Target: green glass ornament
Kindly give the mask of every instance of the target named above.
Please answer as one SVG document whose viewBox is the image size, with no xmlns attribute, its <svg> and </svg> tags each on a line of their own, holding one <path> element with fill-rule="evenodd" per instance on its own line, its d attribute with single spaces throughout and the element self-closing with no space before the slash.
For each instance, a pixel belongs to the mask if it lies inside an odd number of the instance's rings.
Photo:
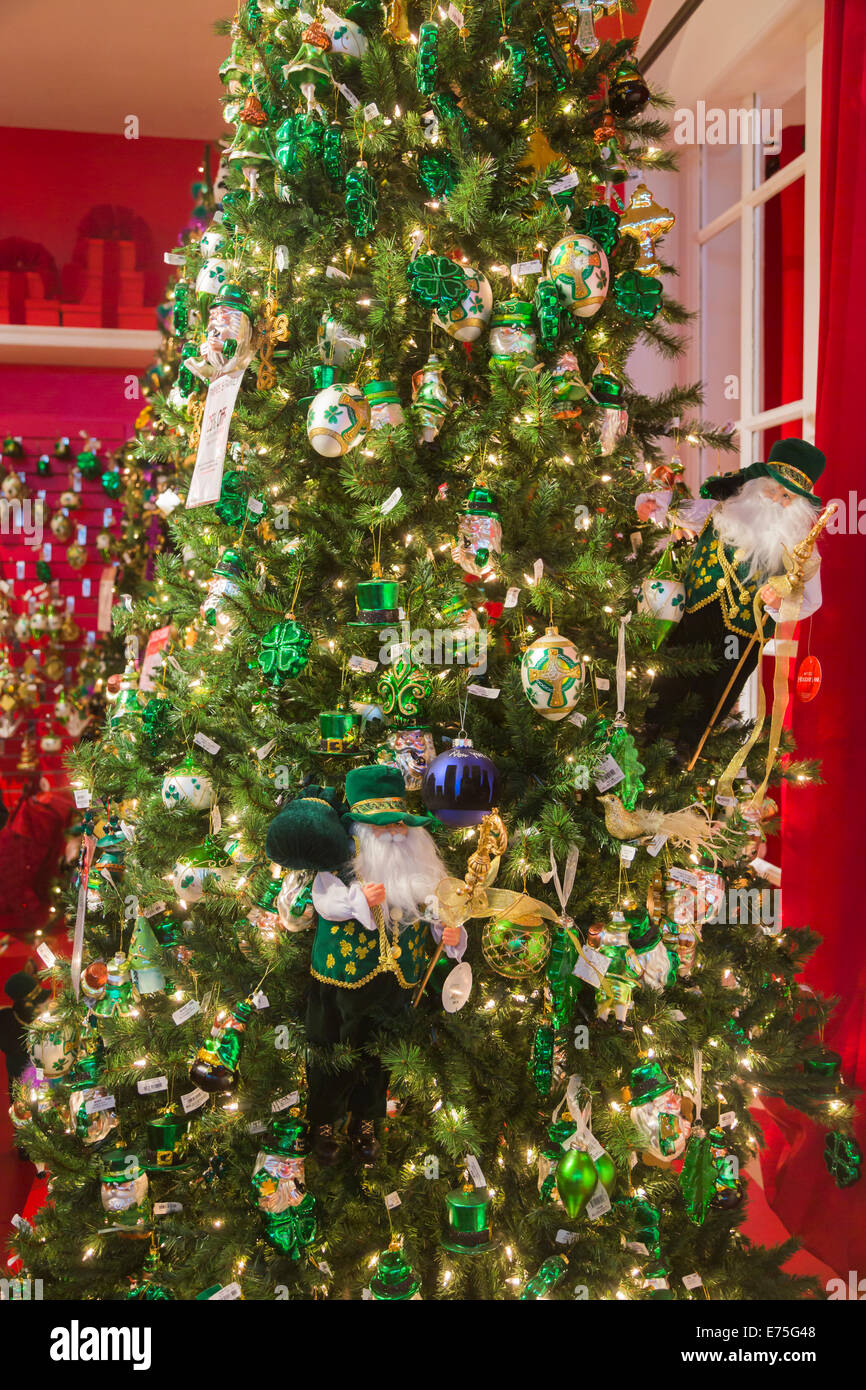
<svg viewBox="0 0 866 1390">
<path fill-rule="evenodd" d="M 528 58 L 527 51 L 522 43 L 508 36 L 503 36 L 500 40 L 501 61 L 506 69 L 506 79 L 503 85 L 501 99 L 507 110 L 513 111 L 519 103 L 524 91 L 528 76 Z"/>
<path fill-rule="evenodd" d="M 158 1282 L 161 1275 L 158 1251 L 155 1246 L 149 1250 L 145 1260 L 140 1279 L 132 1283 L 126 1297 L 127 1301 L 172 1301 L 175 1297 L 166 1286 Z"/>
<path fill-rule="evenodd" d="M 199 1048 L 196 1058 L 190 1070 L 190 1078 L 192 1083 L 208 1093 L 229 1091 L 234 1086 L 240 1061 L 246 1024 L 253 1011 L 252 1000 L 246 999 L 233 1005 L 227 1017 L 219 1021 L 213 1030 L 211 1038 Z"/>
<path fill-rule="evenodd" d="M 438 24 L 432 21 L 425 21 L 419 26 L 416 67 L 416 79 L 418 90 L 424 95 L 431 95 L 436 88 L 438 61 L 438 41 L 439 33 Z"/>
<path fill-rule="evenodd" d="M 589 236 L 598 243 L 609 257 L 618 239 L 619 216 L 613 209 L 602 203 L 588 204 L 582 211 L 576 212 L 573 224 L 575 231 Z"/>
<path fill-rule="evenodd" d="M 467 1185 L 446 1194 L 448 1230 L 442 1241 L 443 1248 L 454 1253 L 479 1253 L 494 1247 L 489 1221 L 490 1192 L 486 1187 L 475 1187 Z"/>
<path fill-rule="evenodd" d="M 322 141 L 322 162 L 326 175 L 335 188 L 341 189 L 345 181 L 345 169 L 342 130 L 338 123 L 333 123 L 324 130 Z"/>
<path fill-rule="evenodd" d="M 461 267 L 455 262 L 444 256 L 425 254 L 417 257 L 407 267 L 407 277 L 411 294 L 423 306 L 445 312 L 461 301 L 466 294 L 467 284 L 466 277 Z"/>
<path fill-rule="evenodd" d="M 323 148 L 324 128 L 318 117 L 310 113 L 295 113 L 280 124 L 276 134 L 276 161 L 284 175 L 289 176 L 301 174 L 312 160 L 320 156 Z"/>
<path fill-rule="evenodd" d="M 536 1274 L 527 1283 L 520 1297 L 522 1301 L 546 1299 L 549 1294 L 561 1281 L 567 1271 L 567 1259 L 563 1256 L 553 1256 L 544 1261 Z"/>
<path fill-rule="evenodd" d="M 625 313 L 632 317 L 650 321 L 656 316 L 661 303 L 662 291 L 661 283 L 653 277 L 643 275 L 634 270 L 625 270 L 615 277 L 613 284 L 613 293 L 616 304 Z"/>
<path fill-rule="evenodd" d="M 99 469 L 99 461 L 97 456 L 93 451 L 86 450 L 79 454 L 76 459 L 76 466 L 83 478 L 90 479 L 96 476 Z"/>
<path fill-rule="evenodd" d="M 166 742 L 170 733 L 170 726 L 169 717 L 171 709 L 171 704 L 169 700 L 157 697 L 151 697 L 141 716 L 142 729 L 145 741 L 151 753 L 156 753 Z"/>
<path fill-rule="evenodd" d="M 562 309 L 561 302 L 555 283 L 550 279 L 545 277 L 540 279 L 537 285 L 533 301 L 533 306 L 539 341 L 543 348 L 550 350 L 554 348 L 559 337 L 562 319 Z"/>
<path fill-rule="evenodd" d="M 617 787 L 617 793 L 626 809 L 634 810 L 638 798 L 644 788 L 641 776 L 645 769 L 638 759 L 637 747 L 633 737 L 623 725 L 611 725 L 607 719 L 601 719 L 592 736 L 592 743 L 605 753 L 612 755 L 625 774 L 622 784 Z"/>
<path fill-rule="evenodd" d="M 101 485 L 105 493 L 110 497 L 117 497 L 121 491 L 122 483 L 122 476 L 119 470 L 108 470 L 101 475 Z"/>
<path fill-rule="evenodd" d="M 559 1161 L 556 1171 L 556 1188 L 568 1215 L 572 1219 L 577 1219 L 582 1215 L 594 1192 L 599 1180 L 596 1168 L 588 1153 L 572 1148 L 567 1151 Z"/>
<path fill-rule="evenodd" d="M 41 559 L 36 562 L 36 574 L 38 579 L 44 583 L 50 583 L 52 579 L 52 573 L 50 564 L 46 561 Z"/>
<path fill-rule="evenodd" d="M 836 1131 L 827 1133 L 825 1142 L 824 1155 L 825 1166 L 839 1189 L 854 1185 L 861 1178 L 862 1151 L 857 1141 L 851 1136 Z"/>
<path fill-rule="evenodd" d="M 189 329 L 189 303 L 190 287 L 187 281 L 180 280 L 175 284 L 172 318 L 173 333 L 177 336 L 185 336 Z"/>
<path fill-rule="evenodd" d="M 361 237 L 369 236 L 375 231 L 378 221 L 378 190 L 365 162 L 360 160 L 346 175 L 345 184 L 345 207 L 348 220 L 355 235 Z"/>
<path fill-rule="evenodd" d="M 400 1242 L 395 1239 L 387 1250 L 378 1256 L 376 1272 L 370 1282 L 370 1291 L 376 1301 L 408 1301 L 420 1299 L 420 1280 L 403 1254 Z"/>
<path fill-rule="evenodd" d="M 52 475 L 50 455 L 46 454 L 42 454 L 37 461 L 37 474 L 41 477 L 47 477 Z"/>
<path fill-rule="evenodd" d="M 631 119 L 643 110 L 649 99 L 649 90 L 637 64 L 630 55 L 620 62 L 614 75 L 609 84 L 609 105 L 613 114 L 620 119 Z"/>
<path fill-rule="evenodd" d="M 709 1137 L 703 1129 L 695 1126 L 690 1134 L 680 1175 L 680 1184 L 687 1213 L 691 1221 L 697 1225 L 702 1225 L 715 1193 L 716 1173 L 713 1161 Z"/>
<path fill-rule="evenodd" d="M 446 199 L 456 186 L 458 175 L 456 163 L 448 152 L 436 150 L 423 150 L 418 156 L 418 178 L 425 190 L 433 200 Z"/>
<path fill-rule="evenodd" d="M 268 684 L 278 689 L 288 680 L 298 677 L 308 664 L 312 634 L 298 622 L 290 617 L 273 626 L 262 638 L 257 663 Z"/>
<path fill-rule="evenodd" d="M 540 1097 L 549 1095 L 552 1083 L 555 1033 L 552 1023 L 543 1022 L 537 1027 L 534 1039 L 530 1065 L 530 1074 Z"/>
<path fill-rule="evenodd" d="M 412 723 L 418 718 L 420 702 L 431 695 L 431 679 L 406 657 L 401 655 L 380 677 L 377 688 L 383 699 L 383 711 L 399 725 Z"/>
<path fill-rule="evenodd" d="M 460 134 L 465 138 L 469 137 L 471 130 L 469 121 L 452 92 L 448 90 L 434 93 L 431 98 L 431 103 L 436 114 L 440 120 L 452 120 L 456 122 Z"/>
</svg>

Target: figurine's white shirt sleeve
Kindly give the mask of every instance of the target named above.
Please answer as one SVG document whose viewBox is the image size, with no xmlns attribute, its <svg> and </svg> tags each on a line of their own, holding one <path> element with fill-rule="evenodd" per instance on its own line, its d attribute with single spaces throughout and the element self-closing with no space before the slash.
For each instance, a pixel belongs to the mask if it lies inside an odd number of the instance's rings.
<svg viewBox="0 0 866 1390">
<path fill-rule="evenodd" d="M 378 928 L 359 882 L 355 882 L 347 886 L 336 875 L 326 872 L 319 872 L 315 877 L 312 888 L 313 905 L 319 915 L 333 922 L 356 920 L 366 929 L 375 933 Z"/>
</svg>

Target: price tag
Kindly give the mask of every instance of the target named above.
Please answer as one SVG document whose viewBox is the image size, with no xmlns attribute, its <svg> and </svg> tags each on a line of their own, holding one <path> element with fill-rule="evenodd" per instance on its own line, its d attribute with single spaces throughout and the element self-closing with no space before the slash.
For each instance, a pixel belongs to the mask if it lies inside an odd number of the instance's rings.
<svg viewBox="0 0 866 1390">
<path fill-rule="evenodd" d="M 718 796 L 716 799 L 718 805 L 728 807 L 735 807 L 739 804 L 736 798 L 728 796 Z"/>
<path fill-rule="evenodd" d="M 76 808 L 83 809 L 90 807 L 91 803 L 91 794 L 89 790 L 83 789 L 76 789 L 74 792 L 74 800 Z"/>
<path fill-rule="evenodd" d="M 167 517 L 181 504 L 182 499 L 172 488 L 167 488 L 156 497 L 156 505 L 163 514 Z"/>
<path fill-rule="evenodd" d="M 271 1107 L 272 1113 L 278 1113 L 286 1109 L 299 1105 L 300 1099 L 299 1092 L 295 1091 L 290 1094 L 278 1098 L 272 1102 Z"/>
<path fill-rule="evenodd" d="M 267 1009 L 270 1005 L 268 997 L 263 991 L 259 990 L 253 997 L 252 1001 L 255 1007 L 260 1010 Z"/>
<path fill-rule="evenodd" d="M 222 816 L 218 805 L 215 801 L 211 809 L 211 830 L 213 834 L 218 834 L 222 827 Z"/>
<path fill-rule="evenodd" d="M 620 849 L 620 861 L 625 864 L 631 863 L 634 859 L 637 851 L 636 846 L 623 844 Z"/>
<path fill-rule="evenodd" d="M 166 1201 L 154 1203 L 153 1210 L 153 1215 L 158 1216 L 179 1213 L 183 1211 L 183 1206 L 180 1202 Z"/>
<path fill-rule="evenodd" d="M 380 506 L 380 511 L 382 515 L 386 515 L 392 511 L 402 497 L 402 490 L 398 486 Z"/>
<path fill-rule="evenodd" d="M 43 557 L 46 561 L 50 561 L 52 556 L 52 547 L 50 542 L 44 542 L 42 549 L 42 553 Z"/>
<path fill-rule="evenodd" d="M 344 84 L 337 84 L 337 89 L 344 97 L 349 104 L 351 108 L 355 109 L 360 106 L 360 99 Z"/>
<path fill-rule="evenodd" d="M 273 738 L 266 743 L 260 746 L 256 751 L 256 757 L 260 761 L 266 757 L 272 752 L 276 745 L 276 738 Z"/>
<path fill-rule="evenodd" d="M 544 569 L 544 564 L 543 560 L 539 558 L 534 562 L 533 571 L 534 580 L 537 583 L 542 576 Z"/>
<path fill-rule="evenodd" d="M 325 273 L 326 278 L 337 279 L 349 282 L 350 276 L 335 265 L 331 264 L 326 267 Z"/>
<path fill-rule="evenodd" d="M 697 1273 L 692 1273 L 682 1277 L 682 1283 L 690 1291 L 703 1286 L 701 1276 Z"/>
<path fill-rule="evenodd" d="M 582 727 L 587 721 L 587 715 L 579 711 L 575 711 L 568 717 L 568 721 L 578 727 Z"/>
<path fill-rule="evenodd" d="M 53 968 L 56 961 L 55 955 L 47 943 L 43 943 L 37 948 L 36 953 L 49 969 Z"/>
<path fill-rule="evenodd" d="M 508 589 L 504 600 L 503 607 L 507 609 L 516 607 L 519 598 L 520 588 L 516 586 L 513 586 Z"/>
<path fill-rule="evenodd" d="M 138 1093 L 142 1095 L 150 1094 L 162 1091 L 167 1091 L 168 1087 L 167 1077 L 163 1076 L 149 1078 L 145 1078 L 138 1081 L 137 1086 Z"/>
<path fill-rule="evenodd" d="M 465 28 L 465 18 L 461 10 L 458 9 L 456 5 L 450 3 L 448 9 L 448 16 L 459 29 Z"/>
<path fill-rule="evenodd" d="M 694 887 L 699 886 L 700 880 L 697 874 L 688 870 L 677 868 L 672 868 L 668 871 L 670 879 Z"/>
<path fill-rule="evenodd" d="M 210 1298 L 208 1301 L 229 1301 L 241 1299 L 241 1289 L 238 1283 L 232 1283 L 221 1288 L 214 1294 Z"/>
<path fill-rule="evenodd" d="M 528 275 L 541 274 L 543 269 L 541 261 L 536 258 L 531 260 L 516 262 L 511 265 L 511 275 L 513 279 L 518 279 Z"/>
<path fill-rule="evenodd" d="M 670 1016 L 673 1021 L 680 1022 L 686 1021 L 686 1015 L 681 1010 L 675 1009 L 670 1011 Z"/>
<path fill-rule="evenodd" d="M 247 509 L 255 515 L 260 515 L 264 509 L 264 504 L 257 498 L 249 498 L 247 502 Z"/>
<path fill-rule="evenodd" d="M 166 904 L 164 901 L 160 901 L 149 908 L 143 911 L 142 915 L 148 919 L 166 910 Z"/>
<path fill-rule="evenodd" d="M 185 255 L 166 251 L 163 258 L 165 264 L 175 266 L 181 266 L 185 265 Z"/>
<path fill-rule="evenodd" d="M 83 578 L 81 586 L 81 592 L 83 597 L 89 597 L 91 593 L 91 582 L 89 578 Z"/>
<path fill-rule="evenodd" d="M 607 691 L 610 687 L 610 682 L 608 678 L 596 676 L 595 679 L 596 688 L 600 691 Z"/>
<path fill-rule="evenodd" d="M 473 1182 L 476 1187 L 487 1187 L 486 1180 L 477 1158 L 472 1154 L 466 1156 L 465 1165 Z"/>
<path fill-rule="evenodd" d="M 355 654 L 349 657 L 347 665 L 349 669 L 355 671 L 368 674 L 376 670 L 378 665 L 378 661 Z"/>
<path fill-rule="evenodd" d="M 200 1011 L 200 1006 L 198 1000 L 192 999 L 171 1014 L 175 1025 L 180 1026 L 191 1018 Z"/>
<path fill-rule="evenodd" d="M 22 1232 L 31 1232 L 33 1229 L 30 1222 L 21 1215 L 17 1213 L 11 1217 L 11 1224 L 18 1230 Z"/>
<path fill-rule="evenodd" d="M 289 268 L 289 251 L 287 245 L 281 244 L 276 246 L 275 251 L 275 266 L 278 271 L 283 271 Z"/>
<path fill-rule="evenodd" d="M 209 1098 L 207 1093 L 198 1088 L 181 1096 L 181 1103 L 185 1113 L 189 1113 L 199 1108 L 205 1104 Z"/>
<path fill-rule="evenodd" d="M 377 118 L 380 114 L 378 107 L 374 101 L 364 107 L 364 117 L 366 121 L 371 122 Z"/>
<path fill-rule="evenodd" d="M 561 1244 L 570 1244 L 577 1240 L 577 1233 L 568 1231 L 564 1229 L 559 1229 L 555 1235 L 555 1242 Z"/>
<path fill-rule="evenodd" d="M 597 766 L 594 781 L 596 787 L 599 792 L 604 793 L 624 779 L 625 773 L 613 756 L 607 753 Z"/>
<path fill-rule="evenodd" d="M 584 946 L 572 973 L 597 988 L 601 978 L 605 977 L 610 965 L 610 958 L 588 946 Z"/>
<path fill-rule="evenodd" d="M 646 846 L 647 853 L 652 857 L 656 857 L 666 842 L 668 837 L 665 833 L 660 831 L 655 835 L 651 839 Z"/>
<path fill-rule="evenodd" d="M 389 1211 L 393 1210 L 401 1205 L 401 1199 L 398 1193 L 396 1191 L 390 1193 L 385 1196 L 384 1201 L 386 1207 Z"/>
<path fill-rule="evenodd" d="M 668 1289 L 669 1285 L 666 1277 L 656 1276 L 645 1280 L 645 1286 L 657 1290 Z"/>
<path fill-rule="evenodd" d="M 220 751 L 220 745 L 203 733 L 199 732 L 195 734 L 193 741 L 195 745 L 214 755 Z"/>
<path fill-rule="evenodd" d="M 500 694 L 500 688 L 485 687 L 474 683 L 467 686 L 467 693 L 482 698 L 492 700 L 498 698 Z"/>
<path fill-rule="evenodd" d="M 612 1209 L 609 1195 L 603 1184 L 599 1182 L 585 1210 L 588 1217 L 591 1221 L 596 1220 Z"/>
<path fill-rule="evenodd" d="M 578 185 L 578 174 L 574 171 L 570 171 L 556 181 L 549 184 L 549 190 L 551 194 L 556 194 L 568 191 Z"/>
<path fill-rule="evenodd" d="M 719 1126 L 723 1128 L 731 1127 L 732 1128 L 736 1126 L 737 1122 L 737 1118 L 735 1112 L 729 1111 L 719 1116 Z"/>
<path fill-rule="evenodd" d="M 76 529 L 76 540 L 79 545 L 85 545 L 87 541 L 87 529 L 86 525 L 79 525 Z"/>
<path fill-rule="evenodd" d="M 223 471 L 230 427 L 234 409 L 244 372 L 235 370 L 210 381 L 201 424 L 201 432 L 194 469 L 187 494 L 186 507 L 190 509 L 217 502 L 221 494 Z"/>
<path fill-rule="evenodd" d="M 625 1247 L 628 1250 L 634 1253 L 647 1256 L 649 1255 L 649 1251 L 645 1244 L 641 1242 L 626 1242 Z"/>
<path fill-rule="evenodd" d="M 267 1128 L 265 1121 L 254 1121 L 247 1125 L 247 1133 L 253 1135 L 265 1132 Z"/>
<path fill-rule="evenodd" d="M 106 1095 L 101 1097 L 95 1097 L 90 1099 L 85 1102 L 85 1113 L 89 1115 L 114 1108 L 116 1103 L 113 1095 Z"/>
<path fill-rule="evenodd" d="M 139 689 L 148 692 L 154 691 L 156 687 L 153 675 L 162 663 L 164 654 L 164 650 L 171 640 L 171 630 L 169 625 L 154 631 L 149 634 L 139 679 Z"/>
</svg>

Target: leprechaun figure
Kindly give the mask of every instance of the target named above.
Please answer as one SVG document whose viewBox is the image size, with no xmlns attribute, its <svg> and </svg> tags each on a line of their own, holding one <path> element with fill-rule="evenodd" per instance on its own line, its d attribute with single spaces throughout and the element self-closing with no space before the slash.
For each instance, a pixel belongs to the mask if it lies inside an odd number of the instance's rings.
<svg viewBox="0 0 866 1390">
<path fill-rule="evenodd" d="M 308 1119 L 318 1162 L 331 1165 L 339 1156 L 338 1128 L 348 1114 L 348 1133 L 355 1154 L 364 1163 L 373 1163 L 380 1152 L 374 1122 L 385 1114 L 389 1074 L 370 1042 L 397 1029 L 425 973 L 431 941 L 443 941 L 446 955 L 460 960 L 467 942 L 463 928 L 442 928 L 436 917 L 436 889 L 449 874 L 426 827 L 434 818 L 408 812 L 402 775 L 397 767 L 378 765 L 350 770 L 344 787 L 348 809 L 341 818 L 347 834 L 348 863 L 342 865 L 333 824 L 337 814 L 331 789 L 309 788 L 271 823 L 267 843 L 268 855 L 291 868 L 318 868 L 311 890 L 316 919 L 306 1019 L 306 1037 L 314 1050 L 308 1060 Z M 334 1070 L 316 1059 L 316 1052 L 345 1044 L 358 1052 L 358 1061 L 349 1069 Z M 329 869 L 323 867 L 327 853 L 334 855 Z M 301 816 L 309 829 L 296 830 Z"/>
<path fill-rule="evenodd" d="M 677 737 L 692 741 L 703 732 L 721 702 L 716 719 L 721 720 L 732 708 L 757 662 L 759 650 L 754 602 L 759 593 L 765 615 L 777 622 L 782 597 L 770 582 L 790 568 L 793 550 L 815 524 L 822 504 L 813 489 L 825 466 L 825 454 L 802 439 L 788 438 L 773 444 L 767 462 L 757 462 L 737 472 L 711 477 L 700 486 L 701 500 L 688 501 L 670 509 L 671 493 L 664 490 L 637 496 L 637 516 L 697 537 L 682 575 L 685 591 L 683 615 L 666 641 L 667 648 L 708 643 L 717 664 L 714 670 L 699 675 L 661 677 L 653 686 L 659 700 L 646 721 L 650 733 L 665 728 L 670 712 L 677 711 Z M 820 559 L 814 551 L 806 566 L 800 618 L 806 618 L 821 606 Z M 746 643 L 749 648 L 734 681 L 730 681 Z M 677 707 L 689 695 L 690 712 L 683 715 Z"/>
</svg>

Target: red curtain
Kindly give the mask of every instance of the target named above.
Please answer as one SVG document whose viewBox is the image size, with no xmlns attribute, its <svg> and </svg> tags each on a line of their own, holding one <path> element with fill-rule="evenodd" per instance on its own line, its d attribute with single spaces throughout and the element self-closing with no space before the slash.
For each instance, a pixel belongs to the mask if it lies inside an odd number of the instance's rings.
<svg viewBox="0 0 866 1390">
<path fill-rule="evenodd" d="M 857 492 L 863 472 L 860 436 L 866 321 L 866 187 L 861 175 L 866 155 L 866 5 L 860 0 L 825 0 L 821 154 L 821 291 L 816 442 L 827 454 L 827 466 L 819 491 L 824 499 L 843 499 L 843 521 L 822 545 L 823 606 L 812 621 L 811 650 L 823 662 L 824 686 L 812 704 L 794 703 L 793 728 L 800 754 L 820 758 L 824 785 L 783 794 L 783 919 L 789 926 L 808 925 L 820 933 L 824 941 L 806 971 L 806 983 L 841 1000 L 823 1041 L 841 1054 L 844 1079 L 866 1090 L 866 943 L 859 872 L 865 854 L 861 799 L 866 789 L 866 735 L 861 721 L 866 687 L 866 651 L 854 608 L 866 588 L 866 542 L 857 532 Z M 824 1131 L 793 1111 L 779 1111 L 777 1124 L 768 1125 L 769 1152 L 763 1158 L 765 1187 L 772 1207 L 805 1247 L 839 1272 L 866 1269 L 866 1175 L 853 1187 L 838 1190 L 822 1163 Z M 866 1119 L 860 1106 L 855 1134 L 866 1151 Z"/>
</svg>

